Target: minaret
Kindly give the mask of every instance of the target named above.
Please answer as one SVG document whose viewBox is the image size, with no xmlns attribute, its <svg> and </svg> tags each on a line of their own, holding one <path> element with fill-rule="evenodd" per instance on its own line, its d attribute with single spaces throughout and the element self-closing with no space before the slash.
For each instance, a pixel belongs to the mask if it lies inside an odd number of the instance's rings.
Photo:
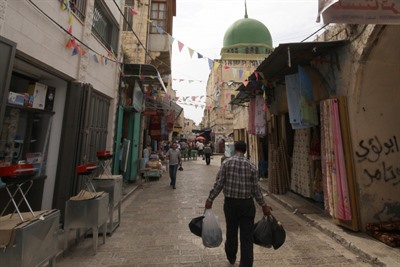
<svg viewBox="0 0 400 267">
<path fill-rule="evenodd" d="M 244 18 L 248 18 L 247 9 L 247 7 L 246 0 L 245 1 L 245 14 Z"/>
</svg>

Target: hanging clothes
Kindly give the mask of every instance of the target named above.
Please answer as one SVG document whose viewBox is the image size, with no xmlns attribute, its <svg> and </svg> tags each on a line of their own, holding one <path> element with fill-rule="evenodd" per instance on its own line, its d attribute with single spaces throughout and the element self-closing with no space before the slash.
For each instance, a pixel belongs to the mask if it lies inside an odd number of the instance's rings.
<svg viewBox="0 0 400 267">
<path fill-rule="evenodd" d="M 313 185 L 312 180 L 313 174 L 311 170 L 311 158 L 309 154 L 310 148 L 311 132 L 311 128 L 307 128 L 305 129 L 299 129 L 295 130 L 294 138 L 293 159 L 293 165 L 291 169 L 291 184 L 290 186 L 291 190 L 305 197 L 312 198 L 314 194 L 313 191 Z"/>
<path fill-rule="evenodd" d="M 344 158 L 343 145 L 340 123 L 338 103 L 337 99 L 330 99 L 321 101 L 321 128 L 322 132 L 321 145 L 322 150 L 321 154 L 322 160 L 322 170 L 324 182 L 324 186 L 325 206 L 332 217 L 347 221 L 350 221 L 352 217 L 350 204 L 350 200 L 346 170 Z"/>
<path fill-rule="evenodd" d="M 290 123 L 291 123 L 293 129 L 299 129 L 306 128 L 318 125 L 318 117 L 316 104 L 314 103 L 314 99 L 313 95 L 312 86 L 310 79 L 308 75 L 303 68 L 299 66 L 298 69 L 298 73 L 290 75 L 286 75 L 285 79 L 288 107 Z"/>
<path fill-rule="evenodd" d="M 255 128 L 255 134 L 258 136 L 265 136 L 266 134 L 266 121 L 265 116 L 264 105 L 265 101 L 262 96 L 258 95 L 255 99 L 255 122 L 254 120 Z"/>
<path fill-rule="evenodd" d="M 253 98 L 249 100 L 248 116 L 249 120 L 248 121 L 248 133 L 251 134 L 255 135 L 256 133 L 255 124 L 255 120 L 256 100 L 257 99 Z"/>
</svg>

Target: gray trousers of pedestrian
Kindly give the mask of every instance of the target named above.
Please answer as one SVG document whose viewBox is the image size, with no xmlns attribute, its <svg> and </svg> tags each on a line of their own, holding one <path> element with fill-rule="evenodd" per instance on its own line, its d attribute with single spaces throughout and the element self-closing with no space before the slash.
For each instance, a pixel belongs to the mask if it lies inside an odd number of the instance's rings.
<svg viewBox="0 0 400 267">
<path fill-rule="evenodd" d="M 256 211 L 253 199 L 241 199 L 225 198 L 224 203 L 224 211 L 226 223 L 226 233 L 225 250 L 228 261 L 232 262 L 236 260 L 236 256 L 238 249 L 238 233 L 240 229 L 240 252 L 241 257 L 240 262 L 240 267 L 252 267 L 254 258 L 253 251 L 253 230 Z"/>
</svg>

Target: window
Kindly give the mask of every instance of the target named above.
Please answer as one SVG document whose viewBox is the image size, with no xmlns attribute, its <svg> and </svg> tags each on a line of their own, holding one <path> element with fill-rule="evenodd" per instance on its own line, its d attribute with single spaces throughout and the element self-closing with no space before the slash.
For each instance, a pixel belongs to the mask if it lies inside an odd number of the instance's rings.
<svg viewBox="0 0 400 267">
<path fill-rule="evenodd" d="M 69 2 L 71 9 L 76 15 L 79 19 L 83 21 L 85 20 L 86 8 L 86 0 L 70 0 Z"/>
<path fill-rule="evenodd" d="M 95 0 L 93 20 L 92 29 L 93 34 L 100 40 L 107 49 L 111 50 L 115 53 L 119 52 L 117 48 L 118 42 L 118 37 L 119 31 L 117 23 L 111 18 L 113 18 L 108 11 L 108 10 L 104 4 L 101 0 Z"/>
<path fill-rule="evenodd" d="M 151 6 L 151 13 L 150 18 L 153 22 L 151 26 L 150 33 L 154 34 L 158 32 L 156 26 L 163 29 L 165 32 L 166 28 L 166 27 L 167 7 L 165 2 L 153 2 Z"/>
<path fill-rule="evenodd" d="M 134 0 L 126 0 L 125 2 L 125 6 L 124 15 L 128 23 L 124 20 L 123 27 L 123 31 L 131 31 L 131 28 L 133 24 L 133 16 L 135 16 L 131 13 L 131 9 L 134 9 Z"/>
</svg>

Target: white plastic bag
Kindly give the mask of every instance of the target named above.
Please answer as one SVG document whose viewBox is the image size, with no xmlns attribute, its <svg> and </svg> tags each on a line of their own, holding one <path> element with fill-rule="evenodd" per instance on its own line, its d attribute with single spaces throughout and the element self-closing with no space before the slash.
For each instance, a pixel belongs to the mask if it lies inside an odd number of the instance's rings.
<svg viewBox="0 0 400 267">
<path fill-rule="evenodd" d="M 202 238 L 203 244 L 205 247 L 212 248 L 218 247 L 222 242 L 222 231 L 218 223 L 217 219 L 211 209 L 206 209 L 205 212 L 202 227 Z"/>
</svg>

